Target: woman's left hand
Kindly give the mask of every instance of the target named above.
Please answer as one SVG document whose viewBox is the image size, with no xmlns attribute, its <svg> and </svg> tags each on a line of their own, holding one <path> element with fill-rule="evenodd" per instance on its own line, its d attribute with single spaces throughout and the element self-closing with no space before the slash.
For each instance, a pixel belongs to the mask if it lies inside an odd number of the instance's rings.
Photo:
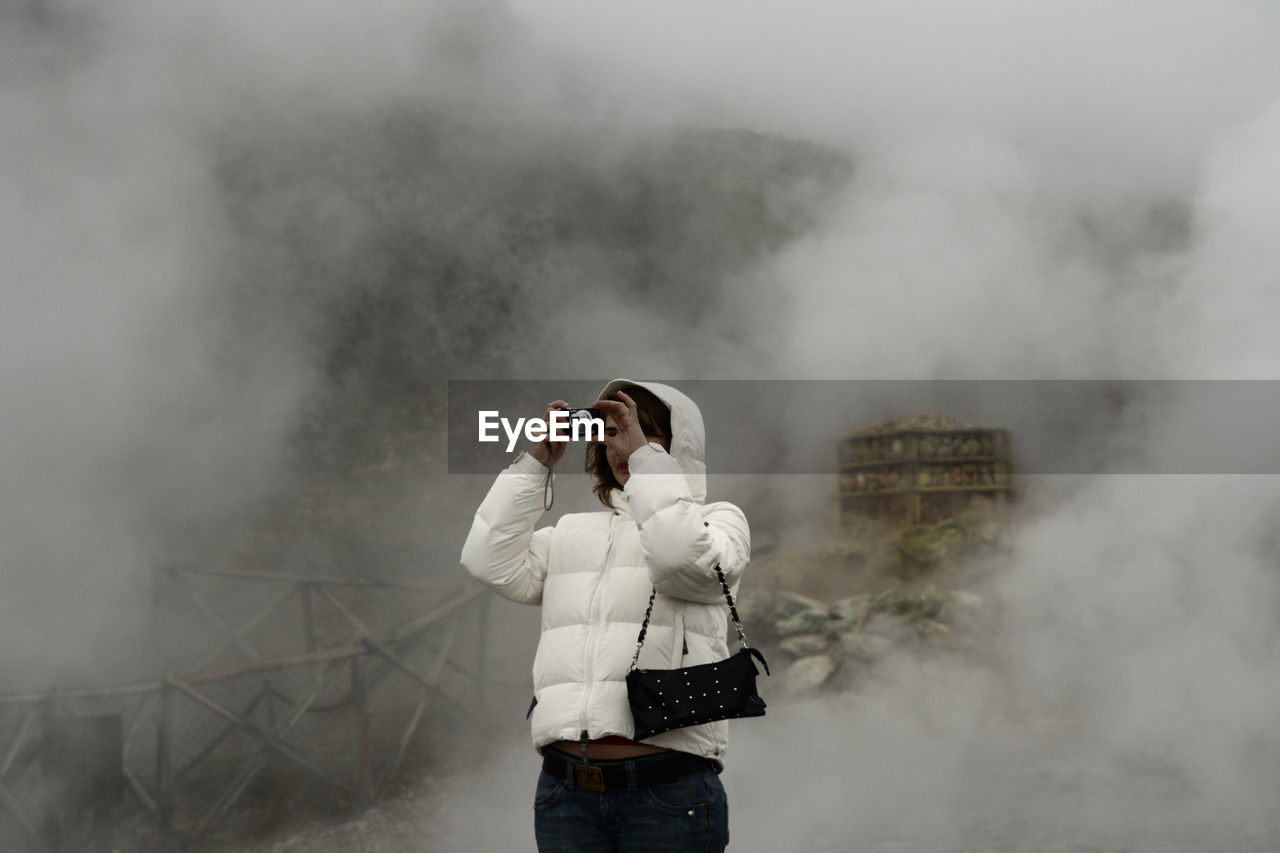
<svg viewBox="0 0 1280 853">
<path fill-rule="evenodd" d="M 612 436 L 606 431 L 603 444 L 625 459 L 630 457 L 631 453 L 647 444 L 650 440 L 645 435 L 640 425 L 636 404 L 632 398 L 620 390 L 617 395 L 624 401 L 598 400 L 592 405 L 611 419 L 616 431 Z"/>
</svg>

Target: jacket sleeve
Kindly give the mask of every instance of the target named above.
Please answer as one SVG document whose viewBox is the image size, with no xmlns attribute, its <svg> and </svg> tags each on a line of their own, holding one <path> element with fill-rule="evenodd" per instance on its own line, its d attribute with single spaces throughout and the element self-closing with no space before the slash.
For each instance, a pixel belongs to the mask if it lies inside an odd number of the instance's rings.
<svg viewBox="0 0 1280 853">
<path fill-rule="evenodd" d="M 694 500 L 685 477 L 675 460 L 668 453 L 647 445 L 633 452 L 629 460 L 630 476 L 624 488 L 634 516 L 654 587 L 661 594 L 702 603 L 723 602 L 723 593 L 713 567 L 719 564 L 731 588 L 736 588 L 750 556 L 750 534 L 746 518 L 739 508 L 729 503 L 702 504 Z"/>
<path fill-rule="evenodd" d="M 535 531 L 534 525 L 543 512 L 543 492 L 547 468 L 528 454 L 523 455 L 499 474 L 477 511 L 461 554 L 461 563 L 472 576 L 504 597 L 516 602 L 535 605 L 540 604 L 546 574 L 552 526 Z"/>
</svg>

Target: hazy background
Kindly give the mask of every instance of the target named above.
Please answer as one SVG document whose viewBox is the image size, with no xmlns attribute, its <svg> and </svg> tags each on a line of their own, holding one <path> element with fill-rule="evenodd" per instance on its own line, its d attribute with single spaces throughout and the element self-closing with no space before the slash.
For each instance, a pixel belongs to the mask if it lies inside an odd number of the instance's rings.
<svg viewBox="0 0 1280 853">
<path fill-rule="evenodd" d="M 149 565 L 163 557 L 448 577 L 486 479 L 444 475 L 443 408 L 447 378 L 1275 378 L 1280 206 L 1280 10 L 1263 2 L 673 3 L 455 2 L 27 2 L 0 10 L 0 413 L 0 683 L 5 689 L 107 680 L 145 669 Z M 727 780 L 736 849 L 1004 850 L 1274 850 L 1280 769 L 1276 514 L 1280 487 L 1273 477 L 1110 477 L 1028 481 L 1028 509 L 1008 571 L 990 592 L 1008 611 L 1007 664 L 1000 672 L 935 671 L 904 663 L 863 694 L 779 708 L 764 720 L 736 725 Z M 518 849 L 528 845 L 535 761 L 518 711 L 494 723 L 494 740 L 512 747 L 452 785 L 446 807 L 428 806 L 426 849 Z M 736 478 L 711 485 L 715 496 L 741 501 L 762 536 L 827 514 L 826 481 Z M 1204 415 L 1176 397 L 1126 420 L 1147 459 L 1174 456 Z M 526 671 L 534 614 L 501 607 L 513 670 Z M 556 510 L 591 506 L 566 478 Z"/>
</svg>

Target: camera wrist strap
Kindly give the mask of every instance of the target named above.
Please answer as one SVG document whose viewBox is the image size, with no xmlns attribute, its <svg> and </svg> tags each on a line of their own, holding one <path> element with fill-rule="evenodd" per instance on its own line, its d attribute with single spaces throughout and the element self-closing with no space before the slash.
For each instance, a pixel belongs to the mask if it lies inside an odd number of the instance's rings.
<svg viewBox="0 0 1280 853">
<path fill-rule="evenodd" d="M 555 464 L 555 459 L 548 455 L 547 471 L 544 483 L 544 511 L 549 511 L 553 505 L 554 499 L 554 490 L 552 482 L 552 477 Z"/>
</svg>

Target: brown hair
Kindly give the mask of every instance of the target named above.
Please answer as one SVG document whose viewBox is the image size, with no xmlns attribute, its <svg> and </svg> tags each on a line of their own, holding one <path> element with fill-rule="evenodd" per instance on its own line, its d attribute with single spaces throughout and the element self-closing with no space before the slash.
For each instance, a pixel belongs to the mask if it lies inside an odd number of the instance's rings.
<svg viewBox="0 0 1280 853">
<path fill-rule="evenodd" d="M 670 409 L 660 398 L 641 386 L 627 384 L 620 387 L 606 399 L 621 401 L 616 391 L 623 391 L 636 402 L 638 418 L 642 431 L 647 435 L 670 439 L 672 435 Z M 585 471 L 593 477 L 593 491 L 602 503 L 609 508 L 614 508 L 610 496 L 610 491 L 623 488 L 615 477 L 607 459 L 604 445 L 592 443 L 588 445 L 586 452 Z"/>
</svg>

